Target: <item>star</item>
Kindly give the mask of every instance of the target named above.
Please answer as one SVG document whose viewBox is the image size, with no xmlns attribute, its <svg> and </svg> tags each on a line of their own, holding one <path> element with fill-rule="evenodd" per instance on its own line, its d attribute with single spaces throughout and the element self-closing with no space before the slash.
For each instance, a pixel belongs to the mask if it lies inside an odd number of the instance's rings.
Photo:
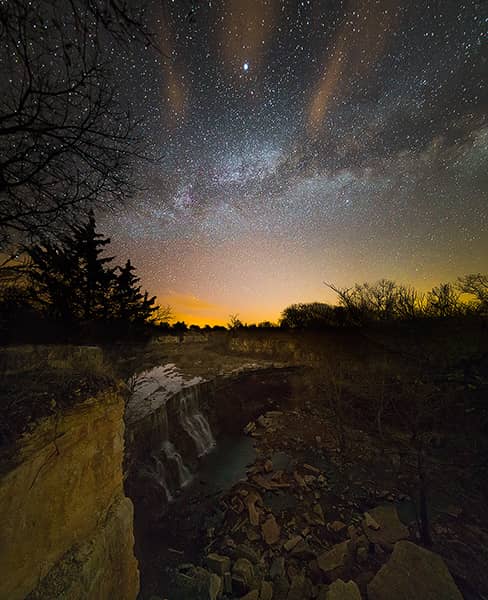
<svg viewBox="0 0 488 600">
<path fill-rule="evenodd" d="M 468 272 L 486 272 L 488 254 L 486 184 L 488 169 L 488 127 L 484 118 L 483 39 L 485 23 L 479 1 L 443 3 L 442 15 L 433 8 L 420 12 L 416 2 L 378 2 L 346 3 L 341 0 L 291 2 L 236 0 L 207 3 L 189 26 L 183 2 L 168 2 L 166 63 L 146 50 L 128 60 L 121 55 L 117 75 L 135 114 L 146 123 L 143 133 L 155 156 L 163 157 L 157 165 L 141 166 L 141 194 L 132 207 L 107 216 L 105 232 L 111 236 L 115 255 L 130 257 L 139 268 L 143 286 L 164 300 L 171 288 L 216 303 L 216 319 L 226 323 L 229 314 L 238 312 L 243 320 L 276 320 L 286 304 L 303 301 L 336 301 L 321 284 L 324 279 L 343 286 L 384 277 L 411 284 L 424 291 L 443 280 L 453 280 Z M 207 317 L 194 314 L 185 318 L 203 320 Z M 252 4 L 253 11 L 236 10 Z M 124 78 L 129 66 L 133 76 Z"/>
</svg>

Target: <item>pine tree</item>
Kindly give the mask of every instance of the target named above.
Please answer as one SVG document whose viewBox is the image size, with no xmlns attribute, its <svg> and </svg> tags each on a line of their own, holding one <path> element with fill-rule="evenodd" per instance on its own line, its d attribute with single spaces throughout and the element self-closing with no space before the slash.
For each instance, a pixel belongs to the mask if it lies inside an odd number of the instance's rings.
<svg viewBox="0 0 488 600">
<path fill-rule="evenodd" d="M 49 315 L 63 320 L 74 320 L 104 318 L 108 313 L 108 291 L 114 278 L 114 269 L 106 266 L 114 257 L 101 257 L 105 247 L 111 240 L 97 233 L 94 214 L 90 211 L 87 222 L 73 227 L 70 233 L 64 236 L 59 244 L 48 239 L 39 244 L 27 249 L 31 262 L 30 277 L 37 290 L 39 300 L 45 307 Z"/>
<path fill-rule="evenodd" d="M 141 292 L 140 280 L 135 274 L 135 268 L 129 259 L 123 267 L 110 267 L 113 257 L 104 256 L 104 252 L 110 240 L 97 232 L 94 214 L 90 211 L 87 222 L 73 227 L 68 235 L 64 236 L 60 244 L 48 240 L 27 250 L 31 260 L 30 277 L 35 286 L 39 299 L 49 315 L 67 321 L 96 320 L 107 320 L 112 319 L 120 322 L 144 324 L 154 319 L 154 313 L 160 308 L 154 304 L 157 297 L 149 297 L 148 292 Z"/>
<path fill-rule="evenodd" d="M 149 298 L 147 292 L 141 293 L 140 279 L 134 274 L 135 269 L 129 258 L 124 267 L 118 267 L 119 272 L 114 283 L 112 299 L 112 313 L 115 318 L 123 321 L 144 323 L 151 319 L 152 315 L 158 308 L 155 304 L 156 297 Z"/>
<path fill-rule="evenodd" d="M 101 257 L 105 247 L 110 243 L 110 238 L 104 238 L 102 234 L 97 233 L 94 213 L 90 211 L 87 223 L 73 227 L 73 233 L 65 239 L 65 244 L 69 253 L 78 261 L 75 278 L 81 298 L 81 316 L 87 320 L 98 318 L 106 318 L 109 311 L 107 291 L 110 287 L 114 279 L 115 269 L 106 267 L 115 257 Z"/>
<path fill-rule="evenodd" d="M 35 301 L 43 307 L 45 313 L 50 317 L 66 321 L 71 321 L 77 318 L 77 307 L 78 303 L 77 290 L 74 282 L 77 266 L 75 258 L 69 253 L 65 247 L 48 240 L 27 249 L 31 261 L 29 274 L 35 296 Z"/>
</svg>

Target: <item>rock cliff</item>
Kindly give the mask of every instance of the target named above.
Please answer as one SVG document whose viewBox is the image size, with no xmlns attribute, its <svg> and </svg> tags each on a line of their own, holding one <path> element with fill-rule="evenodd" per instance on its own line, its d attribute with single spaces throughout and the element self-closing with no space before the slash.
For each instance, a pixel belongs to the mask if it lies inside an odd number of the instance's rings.
<svg viewBox="0 0 488 600">
<path fill-rule="evenodd" d="M 123 485 L 124 421 L 124 400 L 118 389 L 101 393 L 63 412 L 45 419 L 19 441 L 15 464 L 2 474 L 0 481 L 0 513 L 2 521 L 0 528 L 0 599 L 16 600 L 26 598 L 107 599 L 135 600 L 139 587 L 138 565 L 134 555 L 133 510 L 131 501 L 125 497 Z"/>
</svg>

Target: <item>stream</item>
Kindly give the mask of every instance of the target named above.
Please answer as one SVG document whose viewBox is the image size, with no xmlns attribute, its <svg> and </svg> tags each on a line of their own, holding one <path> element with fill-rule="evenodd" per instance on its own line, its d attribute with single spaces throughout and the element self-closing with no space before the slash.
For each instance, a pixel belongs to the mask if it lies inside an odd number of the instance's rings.
<svg viewBox="0 0 488 600">
<path fill-rule="evenodd" d="M 178 564 L 196 561 L 204 553 L 212 530 L 220 524 L 224 517 L 219 505 L 219 496 L 229 490 L 240 480 L 246 478 L 246 468 L 254 463 L 256 455 L 252 439 L 241 432 L 247 421 L 270 398 L 251 390 L 252 397 L 238 400 L 239 392 L 224 390 L 216 394 L 208 381 L 195 377 L 187 380 L 174 364 L 166 364 L 142 373 L 133 383 L 133 391 L 126 413 L 128 454 L 126 489 L 134 503 L 136 550 L 141 576 L 141 600 L 155 595 L 172 598 L 174 592 L 173 577 L 174 569 Z M 235 410 L 229 414 L 214 408 L 231 396 Z M 253 388 L 248 382 L 242 389 Z M 211 400 L 215 406 L 208 407 Z"/>
</svg>

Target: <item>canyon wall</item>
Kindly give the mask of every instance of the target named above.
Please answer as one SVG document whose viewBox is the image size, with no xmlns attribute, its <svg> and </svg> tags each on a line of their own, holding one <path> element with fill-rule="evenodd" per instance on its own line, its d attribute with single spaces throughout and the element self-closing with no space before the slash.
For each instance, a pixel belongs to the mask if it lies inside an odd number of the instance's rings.
<svg viewBox="0 0 488 600">
<path fill-rule="evenodd" d="M 158 367 L 141 375 L 140 382 L 128 402 L 126 413 L 126 449 L 125 458 L 126 490 L 136 508 L 135 514 L 136 542 L 164 516 L 170 504 L 181 488 L 186 486 L 198 469 L 199 459 L 212 450 L 220 433 L 224 432 L 239 435 L 246 423 L 267 408 L 273 408 L 273 398 L 283 403 L 290 394 L 293 368 L 285 369 L 253 366 L 232 371 L 208 381 L 200 378 L 184 379 L 173 365 Z"/>
<path fill-rule="evenodd" d="M 0 478 L 0 598 L 5 600 L 38 599 L 80 599 L 85 598 L 135 600 L 139 587 L 138 565 L 134 555 L 133 512 L 132 502 L 125 497 L 123 484 L 124 422 L 124 400 L 119 390 L 109 390 L 42 421 L 33 431 L 22 438 L 16 456 L 16 461 Z"/>
</svg>

